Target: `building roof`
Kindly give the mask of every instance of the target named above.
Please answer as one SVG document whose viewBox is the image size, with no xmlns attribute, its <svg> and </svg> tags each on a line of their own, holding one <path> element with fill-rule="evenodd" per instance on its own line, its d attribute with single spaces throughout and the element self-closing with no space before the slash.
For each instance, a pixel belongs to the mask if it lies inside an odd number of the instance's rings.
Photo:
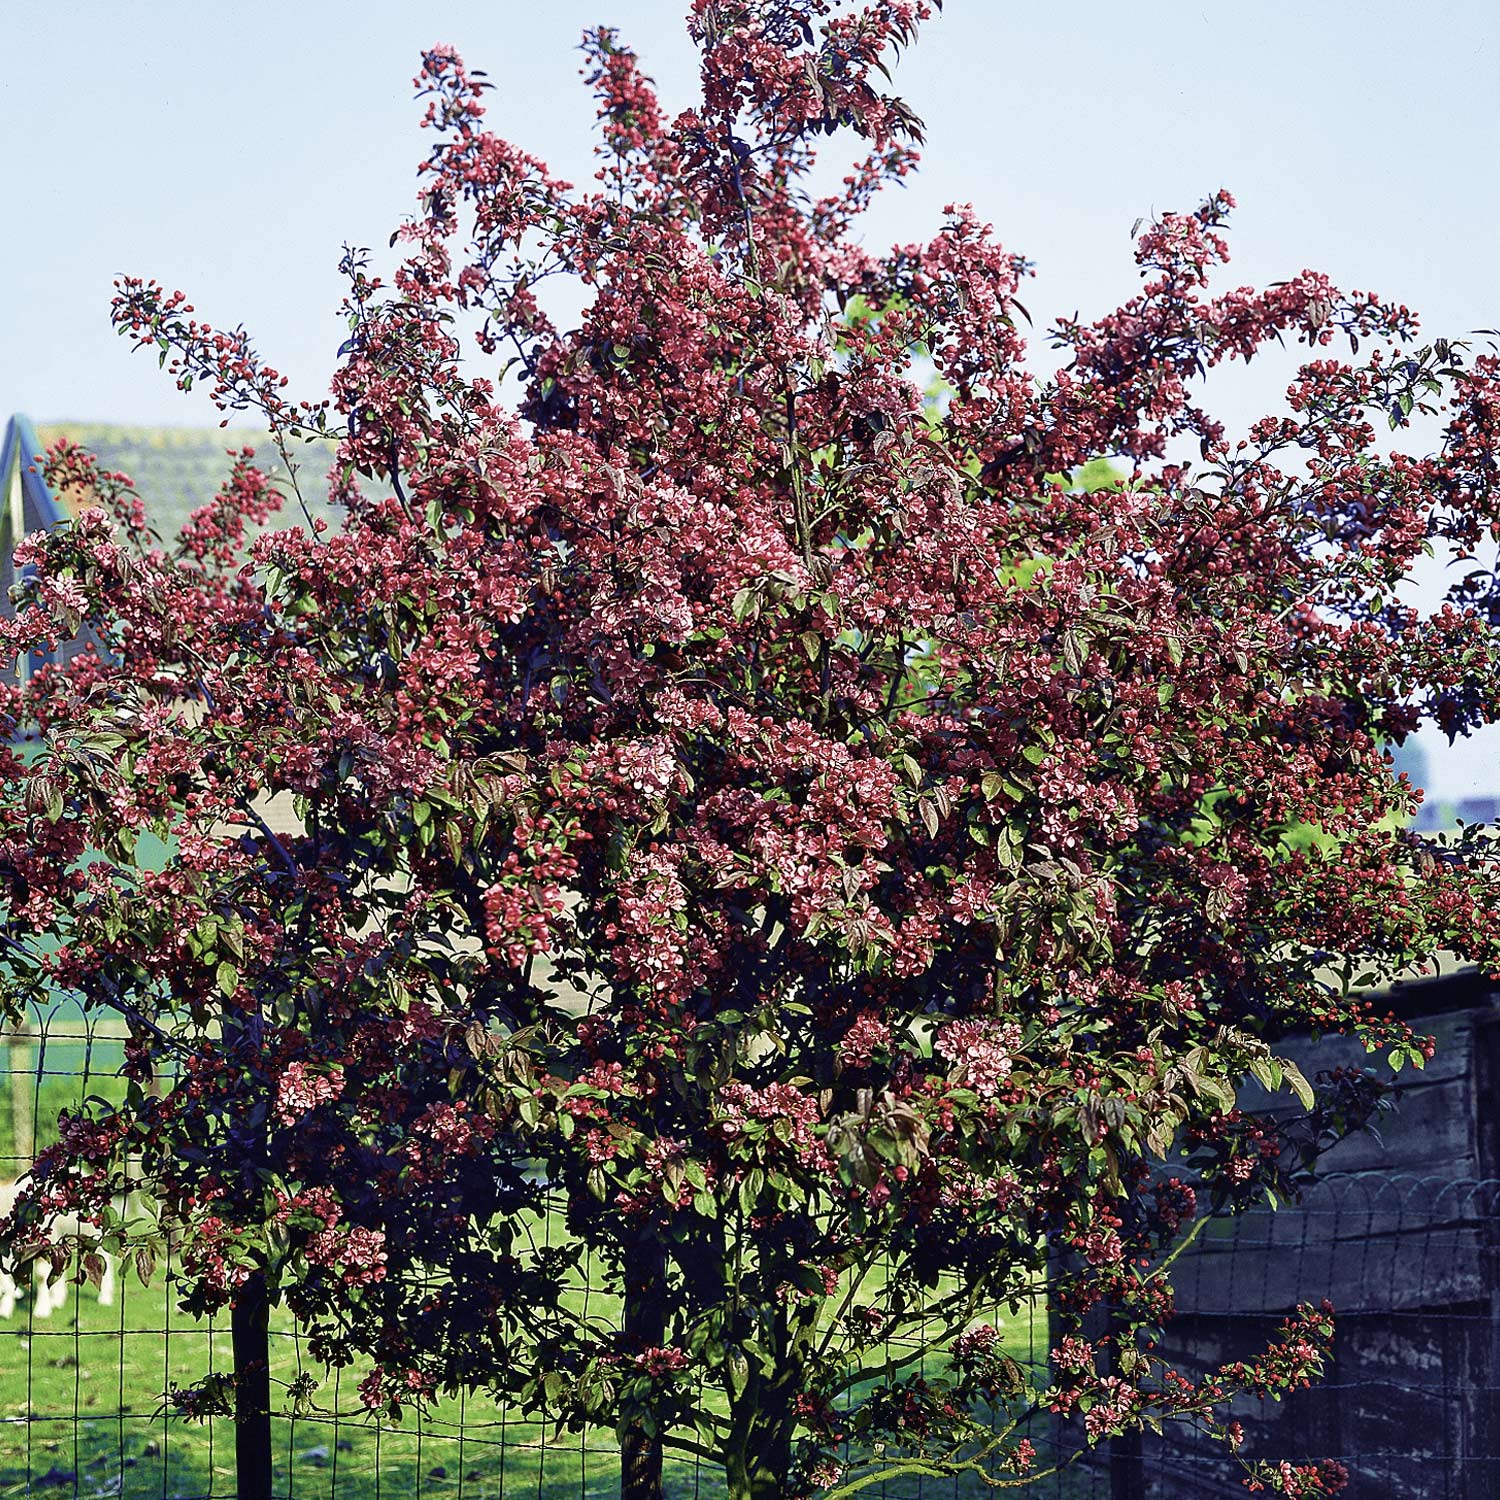
<svg viewBox="0 0 1500 1500">
<path fill-rule="evenodd" d="M 234 455 L 246 446 L 255 448 L 257 464 L 273 479 L 285 480 L 286 469 L 270 440 L 262 433 L 237 429 L 133 426 L 80 421 L 35 424 L 35 433 L 45 447 L 65 437 L 95 455 L 104 469 L 127 473 L 144 503 L 151 526 L 167 541 L 176 535 L 193 510 L 209 501 L 230 472 Z M 298 481 L 305 499 L 321 508 L 326 502 L 333 445 L 323 442 L 303 446 L 295 456 L 300 465 Z M 57 497 L 64 508 L 76 514 L 84 499 L 77 494 Z M 289 527 L 302 521 L 294 503 L 276 524 Z"/>
</svg>

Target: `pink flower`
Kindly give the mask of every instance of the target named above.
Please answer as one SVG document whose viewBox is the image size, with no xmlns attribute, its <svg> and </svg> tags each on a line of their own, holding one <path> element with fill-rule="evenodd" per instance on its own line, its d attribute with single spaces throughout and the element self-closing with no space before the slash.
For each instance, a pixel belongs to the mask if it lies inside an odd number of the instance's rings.
<svg viewBox="0 0 1500 1500">
<path fill-rule="evenodd" d="M 342 1092 L 344 1084 L 343 1069 L 336 1065 L 321 1073 L 310 1073 L 302 1062 L 293 1062 L 284 1069 L 277 1085 L 275 1117 L 287 1126 L 293 1124 L 302 1116 L 323 1103 L 337 1099 Z"/>
<path fill-rule="evenodd" d="M 866 1011 L 860 1013 L 845 1034 L 839 1049 L 841 1058 L 845 1065 L 851 1067 L 864 1067 L 869 1065 L 875 1051 L 888 1046 L 891 1039 L 890 1028 L 876 1012 Z"/>
<path fill-rule="evenodd" d="M 949 1022 L 938 1031 L 934 1044 L 937 1053 L 955 1066 L 954 1081 L 971 1089 L 983 1099 L 993 1099 L 1010 1074 L 1015 1053 L 1021 1041 L 1020 1027 L 1013 1022 L 963 1020 Z"/>
</svg>

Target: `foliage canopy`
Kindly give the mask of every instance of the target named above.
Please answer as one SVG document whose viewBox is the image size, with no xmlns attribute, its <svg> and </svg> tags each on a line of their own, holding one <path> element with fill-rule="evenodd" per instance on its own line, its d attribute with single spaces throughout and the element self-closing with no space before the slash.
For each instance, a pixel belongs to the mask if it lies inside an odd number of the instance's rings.
<svg viewBox="0 0 1500 1500">
<path fill-rule="evenodd" d="M 650 1494 L 664 1446 L 721 1463 L 734 1496 L 842 1495 L 903 1470 L 1024 1484 L 1038 1467 L 1024 1424 L 1040 1408 L 1081 1415 L 1082 1441 L 1172 1419 L 1221 1431 L 1235 1390 L 1287 1389 L 1318 1372 L 1330 1324 L 1306 1308 L 1262 1360 L 1195 1381 L 1164 1367 L 1151 1341 L 1172 1300 L 1165 1269 L 1204 1192 L 1219 1207 L 1293 1188 L 1323 1142 L 1370 1107 L 1360 1080 L 1315 1092 L 1275 1051 L 1290 1027 L 1345 1028 L 1414 1063 L 1424 1046 L 1358 994 L 1440 949 L 1497 964 L 1493 857 L 1481 830 L 1439 845 L 1402 827 L 1415 797 L 1380 747 L 1429 720 L 1460 734 L 1500 713 L 1493 576 L 1477 570 L 1430 615 L 1401 603 L 1402 581 L 1433 546 L 1471 557 L 1497 537 L 1500 361 L 1441 339 L 1418 346 L 1410 313 L 1306 271 L 1267 289 L 1214 290 L 1230 196 L 1150 224 L 1139 237 L 1140 293 L 1107 317 L 1055 325 L 1066 367 L 1048 379 L 1027 371 L 1017 295 L 1027 266 L 962 207 L 929 240 L 875 254 L 855 237 L 870 197 L 913 169 L 920 125 L 884 79 L 928 12 L 918 0 L 695 0 L 702 100 L 673 118 L 612 31 L 585 38 L 600 130 L 598 182 L 578 192 L 483 127 L 484 78 L 435 47 L 417 79 L 433 140 L 392 280 L 349 253 L 348 337 L 330 402 L 292 403 L 245 336 L 201 324 L 182 294 L 128 278 L 114 306 L 119 328 L 229 410 L 260 411 L 284 454 L 309 434 L 337 439 L 339 523 L 244 537 L 282 497 L 247 453 L 174 543 L 148 531 L 129 483 L 62 443 L 45 460 L 54 483 L 91 486 L 102 506 L 24 548 L 33 572 L 4 642 L 14 652 L 91 632 L 100 648 L 5 692 L 5 719 L 40 750 L 6 752 L 0 823 L 9 994 L 16 1006 L 61 988 L 129 1020 L 132 1099 L 70 1118 L 5 1232 L 12 1255 L 52 1254 L 45 1219 L 65 1204 L 149 1266 L 170 1227 L 201 1310 L 227 1304 L 254 1278 L 307 1322 L 322 1358 L 361 1366 L 368 1405 L 395 1409 L 441 1387 L 477 1387 L 565 1422 L 617 1426 L 631 1494 Z M 1282 412 L 1233 435 L 1202 404 L 1215 367 L 1275 340 L 1309 347 Z M 986 1312 L 1039 1297 L 1053 1278 L 1053 1367 L 1038 1383 L 1010 1359 Z M 587 1253 L 624 1295 L 619 1324 L 581 1312 L 565 1283 Z M 1288 1129 L 1235 1108 L 1248 1076 L 1298 1093 L 1308 1112 Z M 809 188 L 815 148 L 831 137 L 865 152 L 832 196 Z M 130 1162 L 144 1176 L 150 1221 L 122 1224 L 111 1203 Z M 540 289 L 570 277 L 586 302 L 575 328 L 556 327 Z M 1421 458 L 1376 443 L 1438 413 L 1440 447 Z M 1287 1493 L 1326 1493 L 1336 1475 L 1280 1469 L 1262 1477 Z M 547 1201 L 560 1200 L 568 1234 L 541 1249 L 530 1238 Z M 135 857 L 144 830 L 171 840 L 164 869 Z M 296 831 L 277 833 L 266 801 L 292 802 Z M 902 1338 L 948 1361 L 923 1377 Z"/>
</svg>

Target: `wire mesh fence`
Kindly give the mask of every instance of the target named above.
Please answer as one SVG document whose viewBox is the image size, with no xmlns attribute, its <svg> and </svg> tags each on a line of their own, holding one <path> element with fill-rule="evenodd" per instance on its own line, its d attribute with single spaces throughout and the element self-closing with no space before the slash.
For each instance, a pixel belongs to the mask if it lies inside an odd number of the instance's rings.
<svg viewBox="0 0 1500 1500">
<path fill-rule="evenodd" d="M 1257 1209 L 1236 1219 L 1212 1223 L 1175 1275 L 1178 1315 L 1168 1327 L 1165 1352 L 1183 1368 L 1207 1370 L 1263 1344 L 1295 1302 L 1328 1298 L 1337 1310 L 1333 1359 L 1326 1380 L 1282 1403 L 1241 1402 L 1236 1413 L 1245 1425 L 1249 1453 L 1274 1460 L 1334 1459 L 1348 1469 L 1350 1497 L 1400 1496 L 1408 1500 L 1481 1500 L 1500 1491 L 1500 1182 L 1367 1172 L 1327 1178 L 1294 1207 Z M 1174 1497 L 1243 1494 L 1223 1473 L 1222 1459 L 1171 1433 L 1144 1450 L 1130 1495 Z"/>
<path fill-rule="evenodd" d="M 1250 1456 L 1301 1461 L 1333 1456 L 1350 1470 L 1349 1496 L 1476 1497 L 1500 1494 L 1500 1283 L 1496 1260 L 1500 1183 L 1358 1175 L 1325 1181 L 1302 1204 L 1211 1223 L 1176 1270 L 1179 1316 L 1169 1326 L 1163 1353 L 1187 1373 L 1204 1372 L 1260 1349 L 1295 1302 L 1330 1297 L 1339 1311 L 1333 1368 L 1328 1381 L 1279 1405 L 1240 1403 Z M 176 1306 L 171 1255 L 147 1286 L 113 1265 L 94 1281 L 0 1283 L 0 1498 L 24 1494 L 154 1500 L 211 1500 L 237 1494 L 235 1422 L 224 1416 L 191 1421 L 174 1413 L 170 1393 L 234 1366 L 229 1318 L 188 1318 Z M 561 1432 L 475 1396 L 440 1399 L 421 1417 L 396 1423 L 365 1412 L 352 1373 L 319 1367 L 290 1319 L 272 1313 L 270 1328 L 272 1493 L 288 1500 L 376 1500 L 382 1496 L 590 1498 L 618 1491 L 620 1455 L 613 1431 Z M 124 1029 L 61 1007 L 0 1038 L 0 1196 L 57 1137 L 57 1116 L 90 1095 L 123 1098 Z M 1043 1500 L 1166 1500 L 1244 1494 L 1234 1463 L 1171 1427 L 1102 1446 L 1073 1468 L 1035 1486 Z M 1046 1307 L 1041 1302 L 999 1319 L 1010 1353 L 1041 1379 L 1049 1346 Z M 981 1480 L 913 1478 L 864 1491 L 883 1500 L 961 1500 L 989 1492 Z M 672 1500 L 723 1494 L 723 1478 L 708 1465 L 668 1457 L 663 1486 Z M 618 1316 L 618 1296 L 584 1259 L 573 1292 L 599 1317 Z M 1030 1428 L 1041 1461 L 1075 1447 L 1079 1438 L 1041 1413 Z M 540 1212 L 535 1227 L 541 1249 L 565 1232 L 561 1215 Z"/>
<path fill-rule="evenodd" d="M 43 1277 L 0 1288 L 0 1497 L 24 1493 L 145 1500 L 214 1500 L 237 1494 L 236 1425 L 228 1416 L 189 1420 L 174 1413 L 170 1393 L 235 1366 L 230 1318 L 187 1318 L 175 1304 L 177 1267 L 169 1253 L 148 1286 L 111 1263 L 97 1286 L 77 1273 L 49 1286 Z M 319 1366 L 291 1318 L 273 1313 L 270 1324 L 272 1493 L 288 1500 L 377 1500 L 380 1496 L 527 1497 L 543 1500 L 610 1495 L 618 1491 L 621 1453 L 613 1431 L 564 1432 L 472 1395 L 437 1400 L 420 1416 L 396 1422 L 367 1413 L 356 1390 L 359 1374 Z M 6 1191 L 58 1137 L 58 1116 L 91 1096 L 122 1100 L 125 1028 L 61 1005 L 0 1037 L 0 1217 Z M 583 1259 L 569 1288 L 584 1316 L 619 1320 L 621 1298 L 589 1260 Z M 667 1456 L 663 1489 L 674 1500 L 723 1493 L 722 1475 L 700 1462 Z M 1046 1311 L 1041 1305 L 1008 1318 L 1008 1347 L 1023 1364 L 1039 1365 L 1046 1357 Z M 955 1493 L 955 1486 L 917 1480 L 870 1491 L 894 1499 Z M 537 1250 L 546 1251 L 565 1234 L 561 1213 L 542 1211 L 533 1227 Z"/>
</svg>

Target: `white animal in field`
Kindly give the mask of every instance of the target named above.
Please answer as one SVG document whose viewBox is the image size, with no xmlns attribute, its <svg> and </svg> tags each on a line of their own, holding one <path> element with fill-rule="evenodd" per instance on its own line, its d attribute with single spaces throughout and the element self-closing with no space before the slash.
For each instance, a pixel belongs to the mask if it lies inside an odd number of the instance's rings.
<svg viewBox="0 0 1500 1500">
<path fill-rule="evenodd" d="M 44 1258 L 33 1261 L 31 1269 L 32 1319 L 46 1319 L 66 1305 L 68 1275 L 53 1275 L 50 1262 Z M 51 1237 L 58 1242 L 77 1245 L 81 1239 L 86 1243 L 92 1229 L 71 1215 L 56 1215 L 50 1223 Z M 0 1321 L 14 1316 L 23 1289 L 4 1267 L 0 1265 Z M 101 1305 L 113 1305 L 117 1280 L 116 1257 L 105 1252 L 98 1251 L 104 1266 L 96 1298 Z M 26 1185 L 24 1180 L 0 1184 L 0 1220 L 8 1216 Z"/>
</svg>

